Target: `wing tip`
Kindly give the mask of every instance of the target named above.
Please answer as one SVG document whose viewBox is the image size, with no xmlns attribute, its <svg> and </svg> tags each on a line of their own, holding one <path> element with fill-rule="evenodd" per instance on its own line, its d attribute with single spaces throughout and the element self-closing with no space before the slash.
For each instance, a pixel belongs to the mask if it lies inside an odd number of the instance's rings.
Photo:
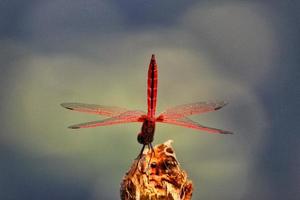
<svg viewBox="0 0 300 200">
<path fill-rule="evenodd" d="M 216 109 L 216 111 L 222 108 L 224 106 L 219 106 L 214 109 L 215 111 Z"/>
<path fill-rule="evenodd" d="M 69 103 L 61 103 L 60 105 L 65 108 L 70 110 L 74 110 L 70 105 Z"/>
<path fill-rule="evenodd" d="M 221 134 L 234 134 L 234 133 L 230 131 L 226 131 L 222 130 Z"/>
<path fill-rule="evenodd" d="M 228 102 L 224 101 L 222 101 L 217 107 L 216 106 L 214 110 L 216 110 L 216 111 L 222 108 L 228 104 Z"/>
<path fill-rule="evenodd" d="M 73 129 L 80 129 L 81 127 L 80 126 L 72 125 L 73 126 L 69 126 L 68 128 Z"/>
</svg>

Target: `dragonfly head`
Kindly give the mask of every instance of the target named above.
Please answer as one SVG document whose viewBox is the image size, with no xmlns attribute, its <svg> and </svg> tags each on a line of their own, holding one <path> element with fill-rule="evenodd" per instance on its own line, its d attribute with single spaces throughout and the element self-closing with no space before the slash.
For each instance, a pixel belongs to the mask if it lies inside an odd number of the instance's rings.
<svg viewBox="0 0 300 200">
<path fill-rule="evenodd" d="M 152 143 L 154 138 L 153 135 L 154 137 L 154 130 L 153 132 L 149 133 L 151 134 L 147 133 L 140 132 L 137 137 L 137 140 L 140 144 L 147 145 Z"/>
<path fill-rule="evenodd" d="M 154 135 L 155 127 L 155 120 L 149 119 L 145 119 L 142 126 L 141 132 L 138 134 L 137 139 L 140 144 L 146 145 L 152 143 Z"/>
<path fill-rule="evenodd" d="M 144 136 L 143 136 L 141 132 L 140 132 L 137 137 L 137 141 L 141 144 L 144 144 L 145 142 Z"/>
</svg>

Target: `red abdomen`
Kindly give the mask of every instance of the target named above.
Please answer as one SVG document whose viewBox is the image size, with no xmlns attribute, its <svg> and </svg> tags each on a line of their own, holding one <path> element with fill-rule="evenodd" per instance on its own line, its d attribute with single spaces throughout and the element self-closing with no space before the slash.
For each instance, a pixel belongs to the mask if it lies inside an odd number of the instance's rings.
<svg viewBox="0 0 300 200">
<path fill-rule="evenodd" d="M 155 58 L 155 55 L 153 54 L 149 65 L 148 74 L 148 81 L 147 94 L 148 112 L 148 117 L 152 118 L 153 117 L 155 116 L 156 107 L 157 95 L 157 83 L 158 75 L 157 66 Z"/>
</svg>

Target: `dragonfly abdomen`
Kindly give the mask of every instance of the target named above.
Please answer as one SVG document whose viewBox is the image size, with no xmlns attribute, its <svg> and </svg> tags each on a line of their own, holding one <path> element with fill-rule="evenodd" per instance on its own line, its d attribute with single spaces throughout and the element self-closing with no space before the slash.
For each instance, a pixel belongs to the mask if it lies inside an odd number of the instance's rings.
<svg viewBox="0 0 300 200">
<path fill-rule="evenodd" d="M 149 65 L 148 74 L 148 82 L 147 93 L 148 111 L 148 117 L 153 117 L 155 116 L 157 97 L 157 89 L 158 73 L 157 66 L 155 58 L 155 55 L 153 54 Z"/>
</svg>

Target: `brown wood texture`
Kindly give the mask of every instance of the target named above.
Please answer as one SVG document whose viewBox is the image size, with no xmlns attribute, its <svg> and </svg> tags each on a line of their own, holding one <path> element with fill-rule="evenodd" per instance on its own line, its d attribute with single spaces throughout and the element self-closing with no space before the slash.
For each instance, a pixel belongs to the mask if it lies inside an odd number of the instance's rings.
<svg viewBox="0 0 300 200">
<path fill-rule="evenodd" d="M 193 186 L 192 182 L 187 177 L 187 173 L 181 169 L 173 148 L 171 144 L 173 140 L 169 140 L 154 147 L 154 152 L 148 149 L 144 150 L 139 161 L 139 159 L 134 160 L 129 170 L 124 177 L 121 184 L 120 195 L 122 200 L 190 200 L 192 196 Z"/>
</svg>

